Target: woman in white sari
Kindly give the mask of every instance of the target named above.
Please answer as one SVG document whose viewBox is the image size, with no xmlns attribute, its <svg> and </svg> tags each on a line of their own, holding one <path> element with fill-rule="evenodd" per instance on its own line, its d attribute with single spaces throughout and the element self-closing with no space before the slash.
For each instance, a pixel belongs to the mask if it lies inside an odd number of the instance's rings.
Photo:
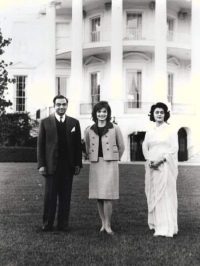
<svg viewBox="0 0 200 266">
<path fill-rule="evenodd" d="M 155 230 L 154 236 L 162 236 L 171 237 L 178 232 L 177 215 L 177 194 L 176 183 L 178 172 L 178 162 L 177 158 L 178 146 L 178 141 L 177 134 L 173 132 L 170 126 L 166 123 L 170 116 L 170 112 L 165 104 L 160 102 L 151 107 L 150 115 L 150 120 L 155 122 L 155 126 L 153 129 L 146 132 L 145 139 L 143 143 L 143 152 L 146 160 L 145 171 L 146 169 L 145 182 L 145 191 L 147 199 L 148 209 L 148 223 L 150 228 Z"/>
</svg>

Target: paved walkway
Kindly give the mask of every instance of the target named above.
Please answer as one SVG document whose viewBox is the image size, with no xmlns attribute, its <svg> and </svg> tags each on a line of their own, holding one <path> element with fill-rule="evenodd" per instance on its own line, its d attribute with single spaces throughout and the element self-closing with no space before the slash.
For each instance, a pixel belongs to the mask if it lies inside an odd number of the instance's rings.
<svg viewBox="0 0 200 266">
<path fill-rule="evenodd" d="M 200 166 L 200 162 L 178 162 L 178 165 L 181 166 Z M 135 162 L 128 162 L 120 161 L 119 164 L 130 165 L 128 164 L 139 165 L 143 165 L 146 163 L 144 162 L 137 162 L 139 161 Z M 83 162 L 83 164 L 90 164 L 88 163 L 90 162 L 87 161 Z"/>
</svg>

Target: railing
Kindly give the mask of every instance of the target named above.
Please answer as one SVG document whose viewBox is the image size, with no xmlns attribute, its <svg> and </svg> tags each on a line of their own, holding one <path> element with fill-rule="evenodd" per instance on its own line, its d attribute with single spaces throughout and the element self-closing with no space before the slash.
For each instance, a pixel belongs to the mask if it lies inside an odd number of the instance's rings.
<svg viewBox="0 0 200 266">
<path fill-rule="evenodd" d="M 100 33 L 102 32 L 98 31 L 92 31 L 91 34 L 91 42 L 98 42 L 102 39 L 100 39 Z"/>
<path fill-rule="evenodd" d="M 139 40 L 143 39 L 142 33 L 142 29 L 137 28 L 133 28 L 129 27 L 127 28 L 126 29 L 126 35 L 125 39 L 132 40 Z"/>
<path fill-rule="evenodd" d="M 124 102 L 124 113 L 149 113 L 151 107 L 153 103 L 151 102 L 134 101 L 126 101 L 128 102 Z"/>
<path fill-rule="evenodd" d="M 181 104 L 173 103 L 171 109 L 172 109 L 172 113 L 175 114 L 191 115 L 195 115 L 196 111 L 195 110 L 195 106 L 192 104 Z"/>
<path fill-rule="evenodd" d="M 43 119 L 54 113 L 54 107 L 46 107 L 42 109 L 40 109 L 40 119 Z"/>
<path fill-rule="evenodd" d="M 86 114 L 91 114 L 92 113 L 92 109 L 94 105 L 95 104 L 89 103 L 82 103 L 84 104 L 80 104 L 80 114 L 83 114 L 81 115 Z"/>
<path fill-rule="evenodd" d="M 145 102 L 139 101 L 141 102 L 133 101 L 127 101 L 129 102 L 124 102 L 124 113 L 149 113 L 150 110 L 152 105 L 156 103 L 150 102 Z M 195 106 L 192 104 L 184 104 L 174 103 L 172 104 L 171 105 L 171 113 L 174 114 L 191 115 L 195 115 Z M 169 104 L 170 106 L 170 103 Z"/>
<path fill-rule="evenodd" d="M 174 31 L 172 31 L 168 30 L 167 33 L 167 41 L 174 41 Z"/>
<path fill-rule="evenodd" d="M 43 119 L 47 117 L 47 107 L 43 108 L 45 109 L 40 110 L 40 119 Z"/>
<path fill-rule="evenodd" d="M 103 30 L 99 31 L 94 31 L 84 32 L 83 35 L 83 42 L 84 44 L 88 44 L 102 42 L 107 42 L 111 41 L 111 31 L 109 30 Z"/>
<path fill-rule="evenodd" d="M 111 31 L 109 30 L 103 30 L 99 31 L 95 31 L 86 33 L 83 33 L 83 43 L 89 43 L 106 42 L 111 41 Z M 145 31 L 141 29 L 133 28 L 126 28 L 126 32 L 125 35 L 124 40 L 153 40 L 154 36 L 153 32 Z M 189 33 L 176 32 L 172 31 L 167 31 L 167 41 L 169 42 L 173 42 L 186 44 L 190 44 L 191 40 L 191 37 Z M 70 50 L 71 48 L 71 36 L 67 36 L 69 37 L 62 37 L 56 38 L 56 50 L 67 49 L 65 50 Z"/>
<path fill-rule="evenodd" d="M 167 31 L 167 41 L 172 42 L 174 42 L 186 44 L 190 44 L 191 40 L 191 37 L 189 33 L 176 32 L 172 31 Z"/>
</svg>

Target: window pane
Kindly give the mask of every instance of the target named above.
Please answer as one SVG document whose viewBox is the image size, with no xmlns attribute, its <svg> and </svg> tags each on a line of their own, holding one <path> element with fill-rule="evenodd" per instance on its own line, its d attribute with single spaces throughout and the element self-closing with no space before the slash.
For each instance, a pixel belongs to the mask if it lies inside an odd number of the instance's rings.
<svg viewBox="0 0 200 266">
<path fill-rule="evenodd" d="M 100 31 L 101 21 L 100 17 L 96 17 L 98 18 L 93 18 L 91 21 L 91 41 L 94 42 L 99 42 L 100 40 Z"/>
<path fill-rule="evenodd" d="M 168 73 L 168 103 L 169 101 L 172 105 L 173 101 L 173 88 L 174 84 L 173 86 L 174 80 L 174 75 L 172 73 Z"/>
<path fill-rule="evenodd" d="M 98 31 L 100 26 L 100 17 L 99 17 L 92 19 L 92 31 Z"/>
<path fill-rule="evenodd" d="M 142 20 L 142 15 L 140 14 L 128 13 L 127 16 L 127 26 L 133 28 L 139 28 L 141 26 Z"/>
<path fill-rule="evenodd" d="M 26 76 L 17 76 L 15 77 L 16 81 L 16 85 L 15 83 L 16 89 L 16 111 L 25 111 L 25 104 L 26 88 Z"/>
<path fill-rule="evenodd" d="M 56 94 L 58 95 L 62 95 L 66 97 L 67 97 L 67 77 L 56 77 Z"/>
<path fill-rule="evenodd" d="M 128 108 L 141 108 L 141 95 L 142 83 L 141 85 L 142 79 L 142 75 L 141 71 L 136 71 L 128 70 L 127 73 L 127 82 L 126 80 L 127 88 L 127 92 Z"/>
<path fill-rule="evenodd" d="M 96 103 L 100 101 L 100 72 L 94 72 L 96 73 L 92 73 L 91 76 L 91 92 L 92 104 Z"/>
</svg>

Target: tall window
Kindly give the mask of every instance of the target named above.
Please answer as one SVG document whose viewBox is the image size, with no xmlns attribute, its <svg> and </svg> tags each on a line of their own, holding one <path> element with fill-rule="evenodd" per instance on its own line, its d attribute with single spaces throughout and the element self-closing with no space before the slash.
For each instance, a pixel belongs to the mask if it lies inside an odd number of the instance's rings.
<svg viewBox="0 0 200 266">
<path fill-rule="evenodd" d="M 174 74 L 172 73 L 168 73 L 168 102 L 172 104 L 173 104 L 173 94 L 174 80 Z"/>
<path fill-rule="evenodd" d="M 133 40 L 141 39 L 142 37 L 142 14 L 132 13 L 127 13 L 126 30 L 126 37 L 130 39 L 135 39 Z"/>
<path fill-rule="evenodd" d="M 96 73 L 91 73 L 91 98 L 92 106 L 100 101 L 100 72 L 94 72 Z"/>
<path fill-rule="evenodd" d="M 127 88 L 127 92 L 128 108 L 141 108 L 141 98 L 142 80 L 142 72 L 140 71 L 131 70 L 127 70 L 127 76 L 126 74 L 127 80 L 126 79 Z"/>
<path fill-rule="evenodd" d="M 167 40 L 169 41 L 173 41 L 174 37 L 174 19 L 168 17 L 167 20 Z"/>
<path fill-rule="evenodd" d="M 92 18 L 91 21 L 91 41 L 94 42 L 99 42 L 100 40 L 100 35 L 101 19 L 99 15 L 98 17 Z"/>
<path fill-rule="evenodd" d="M 15 84 L 16 88 L 16 110 L 17 112 L 21 112 L 26 111 L 26 76 L 15 76 L 16 82 Z"/>
<path fill-rule="evenodd" d="M 67 97 L 67 77 L 56 77 L 56 94 L 58 95 L 62 95 L 66 97 Z"/>
</svg>

